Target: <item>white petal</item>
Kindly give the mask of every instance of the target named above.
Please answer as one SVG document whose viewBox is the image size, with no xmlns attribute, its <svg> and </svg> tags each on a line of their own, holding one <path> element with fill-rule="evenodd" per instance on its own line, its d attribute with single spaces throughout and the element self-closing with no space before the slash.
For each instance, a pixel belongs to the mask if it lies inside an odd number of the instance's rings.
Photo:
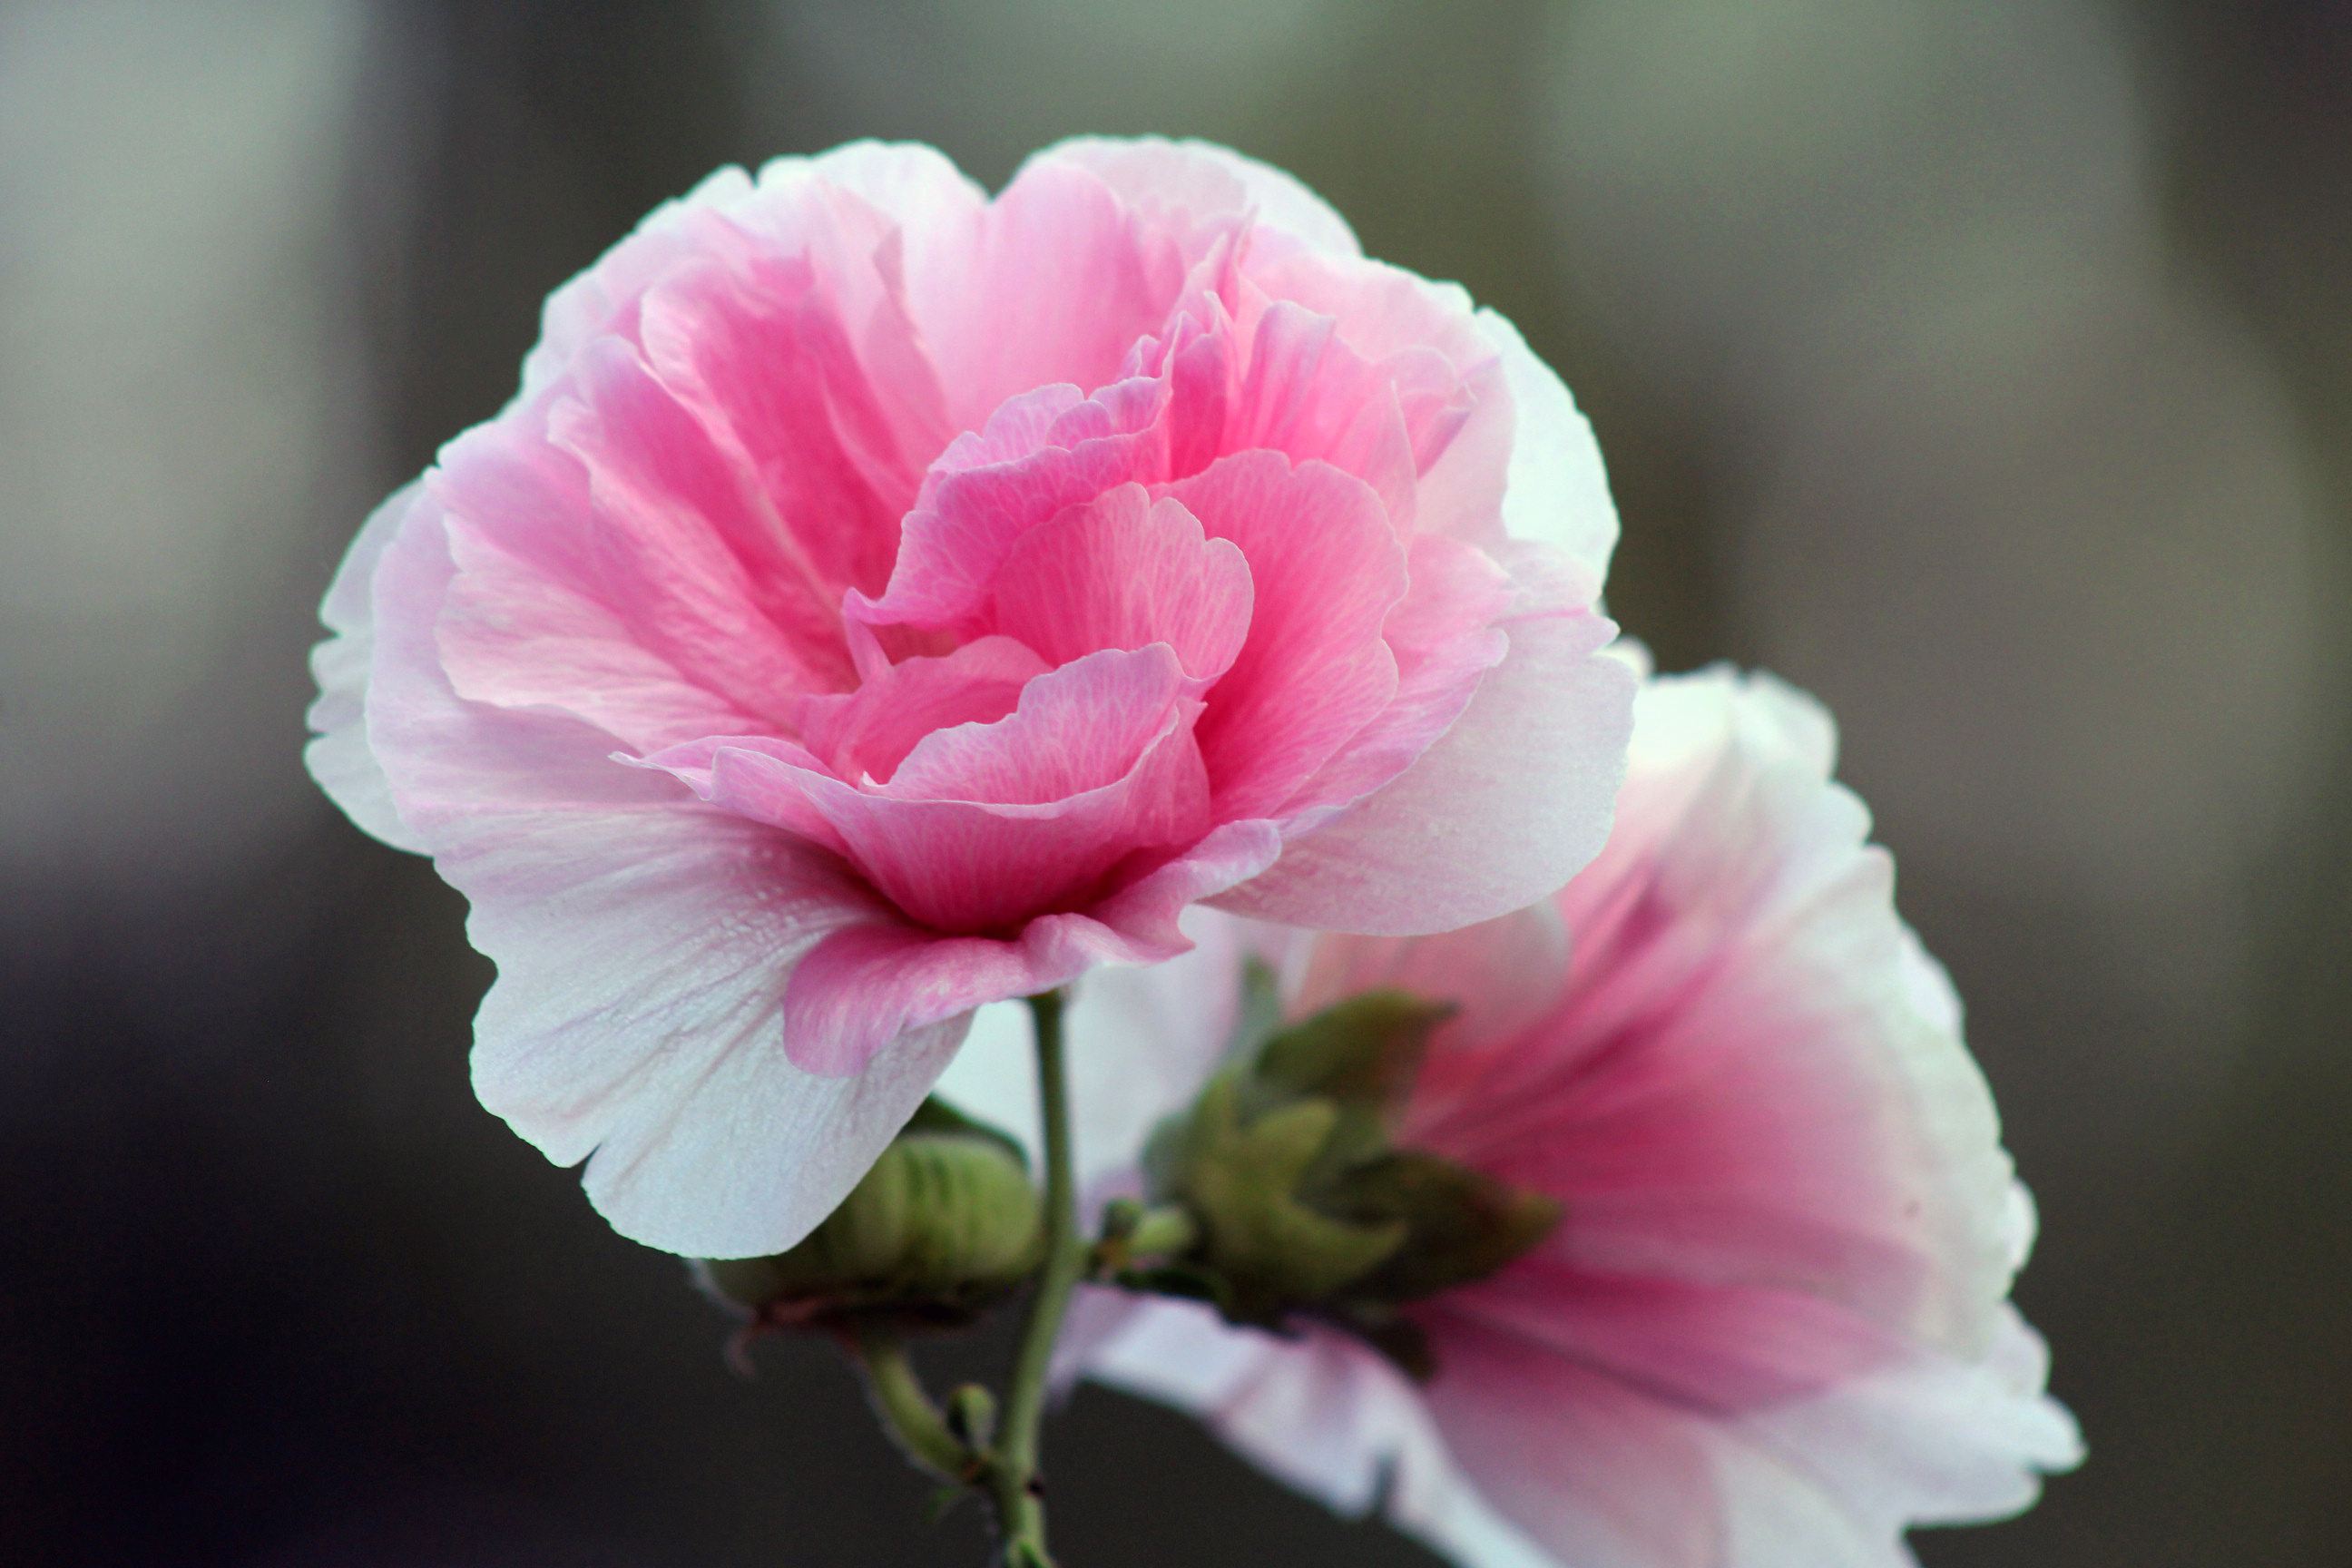
<svg viewBox="0 0 2352 1568">
<path fill-rule="evenodd" d="M 400 820 L 383 769 L 368 742 L 365 708 L 374 639 L 373 582 L 377 564 L 408 517 L 420 490 L 414 480 L 393 494 L 373 512 L 348 550 L 321 605 L 321 620 L 332 635 L 313 648 L 310 663 L 320 691 L 306 715 L 313 738 L 305 749 L 305 763 L 315 780 L 359 827 L 393 847 L 421 853 L 425 845 Z"/>
<path fill-rule="evenodd" d="M 1502 512 L 1509 534 L 1560 548 L 1598 583 L 1604 579 L 1620 528 L 1598 440 L 1562 380 L 1530 350 L 1514 325 L 1493 309 L 1478 311 L 1478 325 L 1498 353 L 1517 415 Z"/>
<path fill-rule="evenodd" d="M 469 937 L 501 970 L 478 1016 L 473 1082 L 482 1102 L 558 1163 L 586 1158 L 589 1197 L 622 1235 L 665 1250 L 713 1258 L 773 1253 L 799 1240 L 838 1204 L 912 1113 L 963 1037 L 962 1018 L 902 1037 L 856 1077 L 817 1077 L 793 1067 L 784 1053 L 781 999 L 793 963 L 823 935 L 867 910 L 823 858 L 760 826 L 697 810 L 656 808 L 631 813 L 514 815 L 451 829 L 436 858 L 441 872 L 472 901 Z"/>
<path fill-rule="evenodd" d="M 1294 175 L 1216 143 L 1190 139 L 1076 137 L 1036 153 L 1030 162 L 1068 162 L 1088 169 L 1130 204 L 1148 211 L 1172 205 L 1188 210 L 1196 220 L 1247 210 L 1263 223 L 1286 232 L 1318 250 L 1350 256 L 1360 254 L 1358 240 L 1343 217 Z"/>
</svg>

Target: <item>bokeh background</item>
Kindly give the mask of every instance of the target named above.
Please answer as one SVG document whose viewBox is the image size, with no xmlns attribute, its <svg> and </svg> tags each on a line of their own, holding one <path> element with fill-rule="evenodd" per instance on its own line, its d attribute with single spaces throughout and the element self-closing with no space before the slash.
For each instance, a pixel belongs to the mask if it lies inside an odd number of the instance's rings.
<svg viewBox="0 0 2352 1568">
<path fill-rule="evenodd" d="M 0 1561 L 16 1563 L 572 1568 L 978 1562 L 977 1521 L 921 1522 L 922 1499 L 819 1346 L 769 1345 L 749 1382 L 722 1363 L 724 1328 L 668 1260 L 614 1238 L 560 1173 L 474 1106 L 464 1079 L 469 1014 L 488 976 L 430 868 L 363 840 L 308 784 L 299 760 L 315 601 L 372 502 L 508 396 L 545 291 L 709 167 L 876 134 L 929 139 L 993 184 L 1031 147 L 1078 130 L 1206 134 L 1295 169 L 1350 216 L 1372 253 L 1469 285 L 1562 369 L 1601 431 L 1626 525 L 1612 603 L 1671 668 L 1724 657 L 1769 666 L 1824 695 L 1843 721 L 1845 766 L 1903 863 L 1905 909 L 1957 974 L 2045 1232 L 2021 1287 L 2094 1456 L 2019 1522 L 1921 1538 L 1930 1565 L 2338 1565 L 2352 1558 L 2352 9 L 2303 0 L 2130 7 L 2092 0 L 1135 0 L 1006 5 L 0 1 Z M 1412 1545 L 1286 1495 L 1161 1411 L 1084 1393 L 1053 1438 L 1058 1538 L 1076 1565 L 1426 1563 Z"/>
</svg>

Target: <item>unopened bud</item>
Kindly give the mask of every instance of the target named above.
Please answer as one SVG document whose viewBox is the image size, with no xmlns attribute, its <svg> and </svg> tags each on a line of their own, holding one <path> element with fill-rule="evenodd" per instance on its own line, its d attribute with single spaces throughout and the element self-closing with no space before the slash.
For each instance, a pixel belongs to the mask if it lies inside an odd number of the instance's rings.
<svg viewBox="0 0 2352 1568">
<path fill-rule="evenodd" d="M 929 1102 L 838 1208 L 804 1240 L 782 1255 L 703 1264 L 703 1279 L 713 1291 L 773 1322 L 837 1322 L 862 1315 L 883 1314 L 915 1324 L 964 1322 L 1021 1283 L 1041 1262 L 1044 1244 L 1040 1203 L 1017 1148 L 1004 1136 Z"/>
</svg>

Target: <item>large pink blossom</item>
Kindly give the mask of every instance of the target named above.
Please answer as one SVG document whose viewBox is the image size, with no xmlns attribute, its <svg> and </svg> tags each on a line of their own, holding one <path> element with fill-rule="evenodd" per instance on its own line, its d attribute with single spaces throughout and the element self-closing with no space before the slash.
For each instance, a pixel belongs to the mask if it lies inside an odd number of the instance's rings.
<svg viewBox="0 0 2352 1568">
<path fill-rule="evenodd" d="M 1944 975 L 1894 913 L 1888 857 L 1868 846 L 1862 804 L 1830 781 L 1833 731 L 1819 708 L 1783 686 L 1715 671 L 1644 689 L 1615 830 L 1603 855 L 1554 900 L 1454 934 L 1405 941 L 1288 933 L 1196 915 L 1197 950 L 1160 970 L 1090 976 L 1076 1006 L 1081 1159 L 1098 1192 L 1117 1190 L 1154 1119 L 1183 1105 L 1215 1064 L 1234 1016 L 1244 951 L 1276 963 L 1294 1015 L 1370 987 L 1396 986 L 1463 1007 L 1433 1042 L 1394 1137 L 1561 1202 L 1564 1217 L 1544 1243 L 1495 1274 L 1410 1308 L 1435 1361 L 1425 1385 L 1343 1331 L 1307 1326 L 1293 1339 L 1225 1325 L 1205 1306 L 1095 1293 L 1076 1320 L 1070 1355 L 1090 1375 L 1199 1412 L 1234 1446 L 1282 1478 L 1351 1512 L 1373 1507 L 1465 1563 L 1545 1568 L 1890 1568 L 1913 1562 L 1901 1538 L 1910 1523 L 1998 1517 L 2032 1501 L 2038 1474 L 2077 1458 L 2072 1420 L 2042 1394 L 2045 1352 L 2005 1300 L 2033 1229 Z M 992 1010 L 945 1092 L 1016 1126 L 1030 1114 L 1020 1072 L 1005 1070 L 1019 1025 Z"/>
<path fill-rule="evenodd" d="M 1505 322 L 1459 292 L 1362 258 L 1345 223 L 1290 178 L 1220 149 L 1085 141 L 1041 153 L 992 201 L 929 149 L 865 144 L 711 177 L 552 296 L 515 403 L 457 440 L 366 524 L 327 599 L 312 771 L 362 827 L 435 860 L 472 902 L 471 936 L 500 971 L 477 1021 L 479 1097 L 556 1161 L 588 1160 L 588 1192 L 620 1230 L 655 1246 L 719 1257 L 779 1249 L 823 1217 L 903 1121 L 956 1047 L 973 1006 L 1057 985 L 1100 961 L 1156 962 L 1185 949 L 1175 916 L 1198 900 L 1274 920 L 1379 932 L 1430 931 L 1491 917 L 1565 880 L 1602 841 L 1633 689 L 1594 605 L 1616 527 L 1591 437 L 1563 389 Z"/>
</svg>

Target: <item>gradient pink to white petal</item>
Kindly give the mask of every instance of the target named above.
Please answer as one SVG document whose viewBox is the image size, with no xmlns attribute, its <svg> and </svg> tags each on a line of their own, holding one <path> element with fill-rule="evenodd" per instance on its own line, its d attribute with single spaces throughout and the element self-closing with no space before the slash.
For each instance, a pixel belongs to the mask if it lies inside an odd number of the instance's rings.
<svg viewBox="0 0 2352 1568">
<path fill-rule="evenodd" d="M 2042 1394 L 2045 1352 L 2005 1300 L 2033 1229 L 1945 977 L 1894 913 L 1888 857 L 1869 846 L 1863 805 L 1830 781 L 1833 731 L 1818 707 L 1776 682 L 1716 671 L 1645 686 L 1615 830 L 1601 857 L 1553 900 L 1475 928 L 1421 940 L 1315 937 L 1198 913 L 1196 952 L 1162 968 L 1090 976 L 1075 1008 L 1080 1160 L 1097 1192 L 1116 1190 L 1154 1119 L 1186 1101 L 1223 1049 L 1245 950 L 1276 963 L 1294 1013 L 1380 984 L 1461 1002 L 1417 1081 L 1398 1136 L 1564 1201 L 1564 1222 L 1534 1254 L 1418 1309 L 1439 1369 L 1422 1387 L 1355 1340 L 1317 1329 L 1293 1341 L 1225 1326 L 1203 1307 L 1093 1293 L 1075 1317 L 1066 1359 L 1087 1374 L 1198 1412 L 1260 1465 L 1350 1512 L 1385 1502 L 1395 1521 L 1465 1563 L 1554 1568 L 1887 1568 L 1910 1563 L 1906 1527 L 2012 1513 L 2080 1452 L 2071 1418 Z M 1031 1121 L 1019 1019 L 987 1011 L 942 1090 L 1015 1127 Z M 1143 1041 L 1116 1059 L 1087 1041 Z"/>
<path fill-rule="evenodd" d="M 557 1161 L 587 1160 L 590 1195 L 623 1233 L 673 1251 L 730 1257 L 784 1247 L 826 1214 L 920 1100 L 979 1005 L 1056 986 L 1099 962 L 1154 963 L 1185 949 L 1176 916 L 1202 900 L 1276 921 L 1406 933 L 1486 920 L 1556 887 L 1599 849 L 1622 765 L 1633 684 L 1595 605 L 1616 528 L 1595 446 L 1565 391 L 1502 321 L 1444 287 L 1362 258 L 1344 222 L 1287 176 L 1217 148 L 1156 142 L 1076 142 L 1042 153 L 992 201 L 929 149 L 868 144 L 713 176 L 551 297 L 518 396 L 369 521 L 328 596 L 310 766 L 359 825 L 427 854 L 473 903 L 472 937 L 500 970 L 478 1020 L 474 1078 L 483 1101 Z"/>
</svg>

